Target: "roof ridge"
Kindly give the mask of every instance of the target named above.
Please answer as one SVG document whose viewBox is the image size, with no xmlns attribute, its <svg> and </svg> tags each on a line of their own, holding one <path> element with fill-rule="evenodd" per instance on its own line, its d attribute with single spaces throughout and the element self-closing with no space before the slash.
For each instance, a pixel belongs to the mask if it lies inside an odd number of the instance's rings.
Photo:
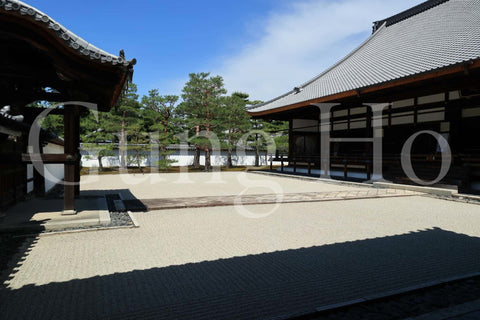
<svg viewBox="0 0 480 320">
<path fill-rule="evenodd" d="M 299 88 L 303 88 L 314 82 L 335 68 L 346 60 L 358 51 L 374 38 L 374 36 L 382 30 L 386 23 L 383 23 L 378 29 L 358 46 L 347 55 L 327 69 L 318 75 L 306 82 L 300 85 Z M 252 110 L 280 99 L 289 95 L 297 91 L 297 87 L 292 90 L 282 95 L 263 103 L 258 105 L 253 106 L 248 110 Z"/>
<path fill-rule="evenodd" d="M 428 0 L 413 7 L 390 17 L 382 20 L 376 21 L 373 24 L 373 33 L 382 25 L 385 23 L 387 27 L 412 17 L 421 13 L 429 10 L 450 0 Z"/>
<path fill-rule="evenodd" d="M 125 65 L 123 66 L 135 65 L 137 59 L 126 60 L 122 49 L 119 56 L 111 54 L 93 45 L 72 32 L 46 14 L 39 10 L 21 1 L 15 0 L 0 0 L 0 9 L 7 11 L 17 11 L 20 15 L 29 17 L 31 19 L 45 24 L 47 28 L 51 29 L 56 33 L 57 37 L 61 40 L 68 46 L 75 50 L 79 54 L 94 60 L 100 60 L 101 63 L 110 63 L 113 65 Z"/>
</svg>

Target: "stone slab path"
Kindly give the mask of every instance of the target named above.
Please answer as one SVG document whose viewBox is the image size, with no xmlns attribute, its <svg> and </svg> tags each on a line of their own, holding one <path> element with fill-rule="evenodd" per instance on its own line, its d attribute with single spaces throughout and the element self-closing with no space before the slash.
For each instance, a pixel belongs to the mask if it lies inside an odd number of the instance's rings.
<svg viewBox="0 0 480 320">
<path fill-rule="evenodd" d="M 225 196 L 188 197 L 174 198 L 145 199 L 137 200 L 123 200 L 126 209 L 132 211 L 148 211 L 187 208 L 194 208 L 241 205 L 254 205 L 267 204 L 288 203 L 313 202 L 366 199 L 414 196 L 420 194 L 415 192 L 403 190 L 385 189 L 366 189 L 360 190 L 332 191 L 326 192 L 291 193 L 283 194 L 272 194 Z"/>
</svg>

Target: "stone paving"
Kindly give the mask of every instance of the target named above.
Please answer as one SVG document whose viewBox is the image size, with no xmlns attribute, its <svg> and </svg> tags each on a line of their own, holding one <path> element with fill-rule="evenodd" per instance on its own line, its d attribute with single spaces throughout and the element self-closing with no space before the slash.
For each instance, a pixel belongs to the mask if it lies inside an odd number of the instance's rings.
<svg viewBox="0 0 480 320">
<path fill-rule="evenodd" d="M 14 261 L 19 263 L 3 275 L 0 290 L 0 314 L 2 319 L 278 319 L 311 312 L 323 306 L 358 299 L 371 299 L 382 293 L 480 271 L 480 206 L 418 196 L 408 196 L 350 200 L 181 209 L 134 213 L 140 228 L 41 236 L 26 243 Z M 314 183 L 302 186 L 273 179 L 291 193 L 334 192 L 345 190 L 371 190 L 366 188 Z M 121 190 L 129 189 L 137 197 L 146 198 L 157 191 L 149 190 L 144 197 L 139 190 L 146 187 L 134 188 L 118 183 L 115 188 Z M 200 185 L 205 188 L 192 195 L 207 196 L 216 186 Z M 224 187 L 226 196 L 243 189 L 243 185 Z M 178 185 L 177 196 L 186 189 Z"/>
<path fill-rule="evenodd" d="M 178 198 L 140 199 L 140 203 L 136 200 L 125 200 L 125 205 L 129 210 L 136 211 L 143 211 L 143 209 L 150 211 L 155 210 L 160 210 L 184 208 L 212 207 L 219 206 L 250 205 L 286 203 L 314 202 L 347 200 L 358 199 L 366 199 L 392 197 L 401 197 L 418 195 L 419 193 L 404 190 L 382 189 L 365 188 L 361 190 L 335 191 L 326 192 L 266 194 L 256 195 L 232 196 L 189 197 Z"/>
<path fill-rule="evenodd" d="M 319 192 L 369 190 L 369 186 L 361 185 L 345 185 L 312 181 L 306 181 L 276 176 L 268 176 L 244 172 L 222 172 L 220 173 L 191 173 L 179 174 L 175 173 L 163 174 L 147 174 L 88 176 L 82 176 L 82 194 L 87 195 L 105 194 L 113 191 L 121 193 L 124 199 L 167 199 L 183 197 L 215 197 L 239 195 L 285 194 Z"/>
</svg>

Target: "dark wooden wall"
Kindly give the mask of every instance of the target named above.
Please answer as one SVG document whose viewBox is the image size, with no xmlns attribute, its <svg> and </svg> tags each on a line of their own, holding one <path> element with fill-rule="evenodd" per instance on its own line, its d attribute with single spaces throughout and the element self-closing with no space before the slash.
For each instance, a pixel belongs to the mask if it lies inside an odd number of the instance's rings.
<svg viewBox="0 0 480 320">
<path fill-rule="evenodd" d="M 26 164 L 20 161 L 16 162 L 4 161 L 0 161 L 0 211 L 4 211 L 8 207 L 25 198 L 27 191 L 27 168 Z M 21 153 L 25 152 L 26 148 L 26 144 L 21 140 L 16 142 L 8 139 L 6 135 L 0 133 L 0 157 L 3 154 L 18 154 L 21 160 Z"/>
</svg>

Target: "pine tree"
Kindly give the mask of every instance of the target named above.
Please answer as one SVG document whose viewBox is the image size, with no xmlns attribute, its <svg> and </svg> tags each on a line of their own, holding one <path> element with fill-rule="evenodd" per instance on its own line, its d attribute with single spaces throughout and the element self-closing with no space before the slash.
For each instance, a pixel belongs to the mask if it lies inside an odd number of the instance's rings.
<svg viewBox="0 0 480 320">
<path fill-rule="evenodd" d="M 168 146 L 175 141 L 173 124 L 173 120 L 176 104 L 179 99 L 179 97 L 175 95 L 160 95 L 157 89 L 149 90 L 148 96 L 142 96 L 142 103 L 144 107 L 144 118 L 150 119 L 149 126 L 148 126 L 150 130 L 155 130 L 159 132 L 158 139 L 162 159 L 160 159 L 158 164 L 160 168 L 166 170 L 173 161 L 168 159 L 170 152 L 166 151 Z"/>
<path fill-rule="evenodd" d="M 109 120 L 107 131 L 110 132 L 115 132 L 118 134 L 120 157 L 120 169 L 126 169 L 126 156 L 128 152 L 127 141 L 128 143 L 129 128 L 137 125 L 141 120 L 141 106 L 138 101 L 137 86 L 131 82 L 127 87 L 127 88 L 125 93 L 117 108 L 112 109 L 109 113 Z"/>
<path fill-rule="evenodd" d="M 190 73 L 189 80 L 185 85 L 182 91 L 182 97 L 183 101 L 178 108 L 178 113 L 182 118 L 186 126 L 191 132 L 193 129 L 195 136 L 193 142 L 197 150 L 204 150 L 205 154 L 205 170 L 210 172 L 211 168 L 210 156 L 212 147 L 210 139 L 214 130 L 221 133 L 221 129 L 222 120 L 221 116 L 222 112 L 222 101 L 221 96 L 226 93 L 224 86 L 222 77 L 219 76 L 211 77 L 209 73 Z M 204 135 L 199 134 L 202 130 L 206 131 Z"/>
<path fill-rule="evenodd" d="M 107 130 L 111 125 L 108 113 L 102 112 L 96 112 L 90 111 L 87 116 L 81 118 L 80 123 L 80 136 L 83 144 L 83 148 L 92 152 L 93 152 L 97 159 L 100 171 L 104 171 L 102 160 L 105 157 L 110 156 L 114 156 L 116 147 L 114 141 L 116 137 L 113 133 Z"/>
<path fill-rule="evenodd" d="M 225 130 L 223 135 L 225 139 L 228 152 L 227 165 L 229 168 L 233 167 L 232 158 L 232 151 L 243 134 L 244 134 L 252 127 L 249 120 L 250 118 L 245 109 L 247 104 L 249 95 L 244 93 L 235 92 L 231 96 L 223 97 L 224 105 L 222 117 L 223 117 L 223 123 Z"/>
</svg>

